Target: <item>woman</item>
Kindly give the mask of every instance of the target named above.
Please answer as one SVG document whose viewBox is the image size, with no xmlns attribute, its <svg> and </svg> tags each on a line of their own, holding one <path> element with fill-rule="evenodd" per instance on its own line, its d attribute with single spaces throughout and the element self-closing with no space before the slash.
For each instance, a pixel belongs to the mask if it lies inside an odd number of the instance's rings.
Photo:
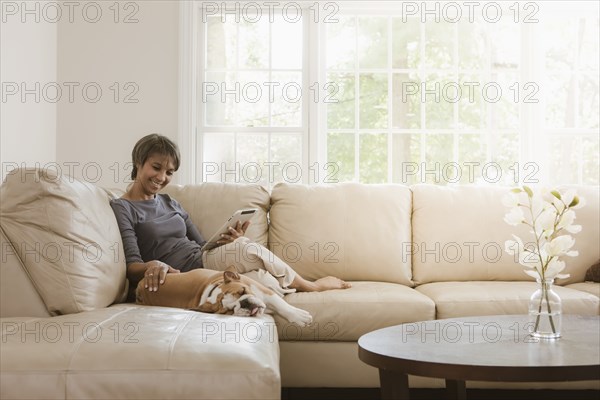
<svg viewBox="0 0 600 400">
<path fill-rule="evenodd" d="M 241 273 L 247 274 L 273 289 L 281 295 L 295 291 L 318 291 L 347 288 L 352 285 L 334 277 L 325 277 L 313 282 L 305 280 L 284 262 L 264 247 L 244 237 L 249 222 L 229 228 L 229 233 L 221 236 L 220 247 L 204 252 L 199 251 L 205 241 L 181 205 L 169 196 L 157 193 L 168 185 L 180 164 L 180 155 L 176 144 L 166 137 L 156 134 L 150 134 L 139 140 L 132 151 L 133 170 L 131 175 L 133 182 L 122 197 L 111 202 L 122 236 L 127 267 L 127 277 L 134 289 L 145 276 L 146 288 L 155 292 L 170 274 L 200 268 L 223 270 L 232 265 Z"/>
</svg>

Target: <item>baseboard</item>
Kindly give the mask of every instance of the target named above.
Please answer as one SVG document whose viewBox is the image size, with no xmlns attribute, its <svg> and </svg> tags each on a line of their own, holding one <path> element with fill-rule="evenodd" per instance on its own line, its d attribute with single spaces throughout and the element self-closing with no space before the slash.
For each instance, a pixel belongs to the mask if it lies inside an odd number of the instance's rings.
<svg viewBox="0 0 600 400">
<path fill-rule="evenodd" d="M 467 398 L 471 400 L 479 399 L 492 400 L 538 400 L 598 400 L 600 397 L 600 390 L 512 390 L 490 389 L 467 389 Z M 282 388 L 282 400 L 381 400 L 379 388 Z M 410 389 L 411 400 L 435 400 L 445 398 L 445 389 Z"/>
</svg>

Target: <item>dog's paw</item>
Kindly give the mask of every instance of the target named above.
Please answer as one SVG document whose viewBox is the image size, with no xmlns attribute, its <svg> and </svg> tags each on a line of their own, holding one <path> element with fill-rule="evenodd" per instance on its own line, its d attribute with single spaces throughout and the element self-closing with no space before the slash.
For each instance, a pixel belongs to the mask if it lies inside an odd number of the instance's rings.
<svg viewBox="0 0 600 400">
<path fill-rule="evenodd" d="M 300 327 L 304 327 L 311 324 L 312 322 L 312 315 L 307 311 L 300 309 L 296 308 L 292 314 L 291 312 L 288 318 L 289 322 L 294 323 L 300 326 Z"/>
</svg>

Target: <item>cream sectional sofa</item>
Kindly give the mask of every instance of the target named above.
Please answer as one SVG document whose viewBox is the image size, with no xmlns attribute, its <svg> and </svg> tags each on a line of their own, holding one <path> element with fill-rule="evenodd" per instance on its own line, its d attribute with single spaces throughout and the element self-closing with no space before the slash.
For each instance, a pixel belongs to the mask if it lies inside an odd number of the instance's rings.
<svg viewBox="0 0 600 400">
<path fill-rule="evenodd" d="M 500 200 L 508 188 L 340 184 L 327 186 L 277 184 L 270 193 L 256 185 L 206 183 L 201 185 L 171 186 L 166 191 L 183 205 L 204 236 L 209 236 L 235 209 L 252 206 L 260 210 L 246 235 L 265 245 L 309 280 L 332 274 L 353 282 L 352 289 L 319 293 L 292 293 L 285 300 L 312 313 L 315 323 L 302 329 L 266 314 L 259 318 L 239 318 L 157 307 L 146 307 L 124 302 L 127 289 L 123 252 L 116 221 L 108 203 L 114 192 L 49 171 L 19 169 L 8 175 L 0 190 L 1 264 L 0 312 L 2 328 L 0 398 L 207 398 L 279 398 L 281 387 L 378 387 L 378 370 L 359 362 L 356 341 L 362 334 L 378 328 L 406 322 L 463 316 L 525 313 L 535 285 L 502 247 L 512 233 L 527 234 L 503 223 L 505 209 Z M 579 256 L 566 260 L 571 277 L 559 283 L 564 313 L 600 315 L 600 284 L 584 282 L 585 271 L 600 258 L 599 192 L 597 187 L 576 187 L 588 204 L 576 214 L 583 231 L 575 236 Z M 411 384 L 418 387 L 441 387 L 442 381 L 411 377 Z M 599 381 L 557 385 L 570 388 L 600 388 Z M 498 383 L 483 382 L 472 386 L 499 387 Z M 552 387 L 547 384 L 530 383 L 523 387 Z"/>
</svg>

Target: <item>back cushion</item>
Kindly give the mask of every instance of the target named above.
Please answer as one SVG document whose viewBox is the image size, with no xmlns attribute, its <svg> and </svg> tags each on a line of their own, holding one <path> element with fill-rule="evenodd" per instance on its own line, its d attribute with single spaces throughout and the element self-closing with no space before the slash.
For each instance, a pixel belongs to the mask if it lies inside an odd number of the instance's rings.
<svg viewBox="0 0 600 400">
<path fill-rule="evenodd" d="M 179 202 L 188 213 L 205 240 L 209 239 L 229 218 L 236 210 L 248 208 L 258 208 L 257 215 L 253 216 L 251 223 L 245 235 L 256 242 L 266 246 L 268 235 L 268 227 L 267 214 L 269 206 L 269 194 L 261 185 L 222 183 L 204 183 L 193 185 L 169 185 L 163 191 Z"/>
<path fill-rule="evenodd" d="M 503 219 L 509 209 L 502 204 L 502 197 L 511 189 L 506 187 L 480 187 L 466 186 L 448 187 L 429 185 L 413 185 L 413 280 L 418 284 L 441 281 L 496 280 L 513 280 L 520 281 L 533 279 L 523 272 L 523 267 L 510 255 L 504 251 L 504 242 L 512 238 L 512 234 L 519 236 L 526 244 L 535 241 L 526 225 L 510 226 Z M 563 284 L 583 281 L 587 268 L 599 257 L 598 187 L 576 187 L 578 194 L 586 198 L 587 205 L 576 211 L 576 223 L 583 226 L 583 231 L 574 235 L 575 241 L 574 249 L 580 252 L 579 257 L 561 257 L 568 264 L 565 273 L 571 273 L 571 278 L 557 282 Z"/>
<path fill-rule="evenodd" d="M 109 204 L 109 196 L 105 191 L 95 186 L 49 170 L 31 169 L 16 169 L 8 175 L 0 190 L 0 215 L 2 227 L 48 310 L 53 315 L 73 313 L 101 308 L 122 300 L 126 291 L 125 264 L 120 233 L 114 214 Z"/>
<path fill-rule="evenodd" d="M 271 250 L 305 278 L 316 279 L 329 275 L 333 275 L 348 280 L 384 281 L 411 285 L 411 260 L 406 251 L 411 239 L 411 190 L 405 186 L 392 184 L 374 185 L 345 183 L 328 186 L 314 186 L 279 184 L 273 188 L 271 196 L 269 243 Z"/>
</svg>

